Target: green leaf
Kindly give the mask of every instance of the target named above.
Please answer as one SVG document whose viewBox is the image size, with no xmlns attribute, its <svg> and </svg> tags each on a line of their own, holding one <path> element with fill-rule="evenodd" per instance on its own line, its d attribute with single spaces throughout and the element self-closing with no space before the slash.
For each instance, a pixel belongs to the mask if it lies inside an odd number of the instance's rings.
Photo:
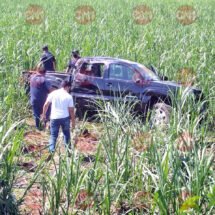
<svg viewBox="0 0 215 215">
<path fill-rule="evenodd" d="M 161 166 L 162 164 L 162 166 L 164 177 L 166 181 L 168 175 L 169 169 L 169 151 L 167 151 L 164 155 L 162 162 Z"/>
<path fill-rule="evenodd" d="M 161 191 L 159 189 L 154 195 L 154 200 L 155 202 L 158 206 L 161 214 L 168 214 L 168 209 L 165 198 L 164 197 Z"/>
<path fill-rule="evenodd" d="M 215 187 L 214 185 L 212 192 L 207 195 L 209 200 L 209 205 L 210 207 L 215 206 Z"/>
<path fill-rule="evenodd" d="M 180 208 L 180 210 L 181 212 L 186 211 L 190 209 L 197 209 L 198 207 L 198 200 L 201 198 L 198 196 L 192 196 L 194 197 L 190 197 L 185 200 Z"/>
</svg>

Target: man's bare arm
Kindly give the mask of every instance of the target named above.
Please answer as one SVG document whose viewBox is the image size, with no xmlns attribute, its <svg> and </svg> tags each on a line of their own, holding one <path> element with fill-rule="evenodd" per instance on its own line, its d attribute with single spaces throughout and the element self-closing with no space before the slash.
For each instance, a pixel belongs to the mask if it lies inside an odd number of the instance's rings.
<svg viewBox="0 0 215 215">
<path fill-rule="evenodd" d="M 72 123 L 72 129 L 76 128 L 75 127 L 75 114 L 74 107 L 68 107 L 69 112 L 71 121 Z"/>
<path fill-rule="evenodd" d="M 46 118 L 46 113 L 50 104 L 50 102 L 46 101 L 43 107 L 42 119 L 45 120 Z"/>
<path fill-rule="evenodd" d="M 69 73 L 70 72 L 70 68 L 68 66 L 66 69 L 66 73 Z"/>
</svg>

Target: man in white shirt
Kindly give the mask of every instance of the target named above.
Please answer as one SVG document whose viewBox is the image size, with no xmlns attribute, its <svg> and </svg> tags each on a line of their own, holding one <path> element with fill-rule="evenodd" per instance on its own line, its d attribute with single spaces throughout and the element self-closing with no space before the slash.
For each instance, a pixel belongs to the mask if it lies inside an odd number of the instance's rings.
<svg viewBox="0 0 215 215">
<path fill-rule="evenodd" d="M 42 118 L 45 119 L 46 115 L 46 113 L 50 104 L 51 104 L 50 126 L 50 130 L 51 134 L 49 142 L 49 150 L 50 152 L 54 152 L 56 143 L 57 140 L 60 127 L 62 128 L 62 131 L 64 135 L 64 141 L 67 147 L 68 145 L 69 147 L 71 137 L 70 136 L 70 118 L 72 123 L 72 127 L 74 130 L 75 124 L 74 104 L 72 96 L 69 93 L 70 88 L 72 84 L 68 81 L 64 81 L 61 88 L 52 92 L 48 95 L 47 99 L 43 107 L 43 111 Z"/>
</svg>

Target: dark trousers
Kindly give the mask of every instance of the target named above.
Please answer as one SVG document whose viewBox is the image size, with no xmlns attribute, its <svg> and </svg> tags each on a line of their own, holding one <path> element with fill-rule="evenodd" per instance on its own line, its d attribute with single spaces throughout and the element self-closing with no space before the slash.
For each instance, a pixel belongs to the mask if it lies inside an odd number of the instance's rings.
<svg viewBox="0 0 215 215">
<path fill-rule="evenodd" d="M 33 116 L 34 114 L 35 124 L 37 129 L 41 129 L 42 127 L 42 125 L 40 119 L 40 115 L 42 114 L 43 110 L 43 104 L 34 103 L 33 105 L 32 103 Z M 46 114 L 46 119 L 49 120 L 50 112 L 51 108 L 50 110 L 50 106 Z"/>
</svg>

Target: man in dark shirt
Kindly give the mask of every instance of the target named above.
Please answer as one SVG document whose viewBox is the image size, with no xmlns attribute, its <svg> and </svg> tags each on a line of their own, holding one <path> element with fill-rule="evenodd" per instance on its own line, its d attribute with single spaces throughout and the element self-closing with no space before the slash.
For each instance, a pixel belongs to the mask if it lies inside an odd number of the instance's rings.
<svg viewBox="0 0 215 215">
<path fill-rule="evenodd" d="M 71 58 L 68 63 L 67 66 L 66 73 L 68 73 L 72 71 L 72 70 L 76 68 L 76 64 L 79 59 L 81 59 L 80 55 L 78 50 L 73 50 L 71 54 Z"/>
<path fill-rule="evenodd" d="M 41 115 L 43 110 L 43 106 L 49 93 L 51 89 L 51 83 L 45 79 L 45 73 L 46 71 L 42 65 L 40 64 L 37 69 L 37 73 L 32 75 L 30 79 L 30 100 L 32 107 L 33 113 L 35 120 L 36 128 L 40 130 L 41 128 L 40 119 L 40 115 Z"/>
<path fill-rule="evenodd" d="M 49 52 L 48 47 L 46 44 L 42 49 L 43 51 L 43 53 L 41 57 L 40 62 L 42 62 L 44 67 L 46 71 L 55 71 L 56 67 L 56 60 L 52 53 Z"/>
</svg>

